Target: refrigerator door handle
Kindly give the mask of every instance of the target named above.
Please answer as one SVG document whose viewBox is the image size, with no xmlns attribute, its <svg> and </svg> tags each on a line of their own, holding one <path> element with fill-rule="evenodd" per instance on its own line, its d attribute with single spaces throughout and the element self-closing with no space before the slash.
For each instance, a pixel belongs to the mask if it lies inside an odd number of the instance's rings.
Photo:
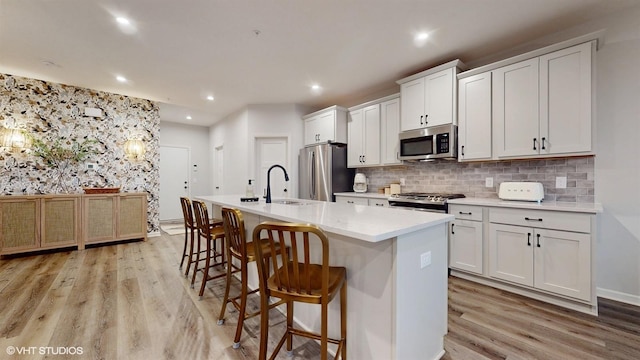
<svg viewBox="0 0 640 360">
<path fill-rule="evenodd" d="M 315 174 L 316 170 L 316 155 L 315 151 L 311 151 L 308 156 L 312 159 L 309 162 L 309 176 L 311 180 L 311 185 L 309 188 L 309 198 L 313 200 L 315 200 L 316 187 L 316 178 Z"/>
</svg>

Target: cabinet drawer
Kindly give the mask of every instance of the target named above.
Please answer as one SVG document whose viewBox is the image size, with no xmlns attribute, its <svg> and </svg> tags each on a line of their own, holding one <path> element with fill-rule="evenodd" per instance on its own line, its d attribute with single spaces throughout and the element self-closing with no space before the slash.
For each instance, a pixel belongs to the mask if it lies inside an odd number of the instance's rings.
<svg viewBox="0 0 640 360">
<path fill-rule="evenodd" d="M 482 208 L 483 207 L 464 205 L 455 205 L 451 204 L 449 207 L 449 214 L 455 215 L 455 218 L 464 220 L 483 221 Z"/>
<path fill-rule="evenodd" d="M 369 205 L 369 201 L 367 198 L 361 197 L 351 197 L 337 196 L 336 198 L 336 202 L 339 203 L 343 203 L 361 205 Z"/>
<path fill-rule="evenodd" d="M 368 205 L 371 206 L 384 207 L 388 207 L 389 205 L 388 200 L 384 199 L 369 199 L 368 201 Z"/>
<path fill-rule="evenodd" d="M 495 208 L 489 209 L 489 221 L 492 223 L 498 223 L 539 228 L 562 230 L 587 233 L 591 233 L 591 215 L 565 212 L 532 210 L 517 209 Z"/>
</svg>

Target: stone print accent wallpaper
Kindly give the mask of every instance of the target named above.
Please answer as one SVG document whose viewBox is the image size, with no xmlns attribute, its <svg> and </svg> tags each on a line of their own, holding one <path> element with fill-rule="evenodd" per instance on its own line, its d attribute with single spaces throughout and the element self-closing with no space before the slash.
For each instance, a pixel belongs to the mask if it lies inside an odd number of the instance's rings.
<svg viewBox="0 0 640 360">
<path fill-rule="evenodd" d="M 65 177 L 66 190 L 58 186 L 56 169 L 48 167 L 43 161 L 28 150 L 19 152 L 0 149 L 0 193 L 4 195 L 43 194 L 66 192 L 73 193 L 83 193 L 83 187 L 120 187 L 122 192 L 148 192 L 148 233 L 159 232 L 159 153 L 158 146 L 160 117 L 158 105 L 153 101 L 5 74 L 0 74 L 0 127 L 22 130 L 50 145 L 59 138 L 68 148 L 73 140 L 80 142 L 86 139 L 96 140 L 95 148 L 98 154 L 91 155 L 82 163 L 75 165 Z M 124 153 L 124 143 L 131 138 L 142 139 L 146 146 L 146 152 L 143 159 L 128 159 Z M 88 107 L 101 109 L 103 116 L 99 118 L 84 116 L 84 109 Z M 86 163 L 97 163 L 97 170 L 86 170 Z"/>
<path fill-rule="evenodd" d="M 500 183 L 507 181 L 528 181 L 541 182 L 544 188 L 545 196 L 545 201 L 552 201 L 582 203 L 594 203 L 594 156 L 589 157 L 580 157 L 545 159 L 484 162 L 460 163 L 453 161 L 444 161 L 409 163 L 399 166 L 359 169 L 358 172 L 364 173 L 369 180 L 368 191 L 372 192 L 393 182 L 398 183 L 400 178 L 405 178 L 405 186 L 401 187 L 401 192 L 438 192 L 461 193 L 469 197 L 496 198 Z M 561 176 L 567 177 L 567 187 L 563 189 L 555 187 L 555 178 Z M 485 187 L 485 181 L 486 177 L 492 177 L 495 185 L 489 188 Z"/>
</svg>

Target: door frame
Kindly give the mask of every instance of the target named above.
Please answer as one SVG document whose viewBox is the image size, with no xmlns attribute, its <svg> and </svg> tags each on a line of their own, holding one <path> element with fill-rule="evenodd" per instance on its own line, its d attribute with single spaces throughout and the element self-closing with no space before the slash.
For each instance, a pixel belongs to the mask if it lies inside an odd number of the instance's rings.
<svg viewBox="0 0 640 360">
<path fill-rule="evenodd" d="M 212 194 L 217 195 L 224 194 L 224 150 L 225 146 L 222 142 L 221 144 L 213 146 L 213 153 L 211 159 L 211 178 L 212 180 L 210 184 L 211 188 Z M 218 172 L 218 151 L 222 150 L 222 173 Z M 216 191 L 216 185 L 218 185 L 218 189 Z"/>
</svg>

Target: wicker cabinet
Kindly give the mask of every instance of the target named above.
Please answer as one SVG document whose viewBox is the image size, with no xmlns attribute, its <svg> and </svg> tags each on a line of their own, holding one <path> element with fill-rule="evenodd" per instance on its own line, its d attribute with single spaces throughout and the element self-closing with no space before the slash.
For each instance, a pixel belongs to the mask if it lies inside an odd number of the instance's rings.
<svg viewBox="0 0 640 360">
<path fill-rule="evenodd" d="M 123 193 L 119 194 L 106 194 L 84 195 L 84 243 L 89 244 L 100 243 L 124 240 L 140 238 L 146 238 L 147 218 L 147 200 L 146 193 Z"/>
<path fill-rule="evenodd" d="M 46 195 L 0 196 L 0 255 L 21 253 L 49 249 L 72 247 L 84 249 L 85 244 L 93 244 L 132 239 L 146 239 L 147 231 L 147 193 L 118 193 L 117 194 L 75 195 Z"/>
<path fill-rule="evenodd" d="M 4 255 L 46 249 L 79 246 L 81 229 L 80 228 L 80 195 L 51 195 L 47 196 L 7 196 L 0 199 L 1 226 L 0 241 L 0 254 Z"/>
</svg>

